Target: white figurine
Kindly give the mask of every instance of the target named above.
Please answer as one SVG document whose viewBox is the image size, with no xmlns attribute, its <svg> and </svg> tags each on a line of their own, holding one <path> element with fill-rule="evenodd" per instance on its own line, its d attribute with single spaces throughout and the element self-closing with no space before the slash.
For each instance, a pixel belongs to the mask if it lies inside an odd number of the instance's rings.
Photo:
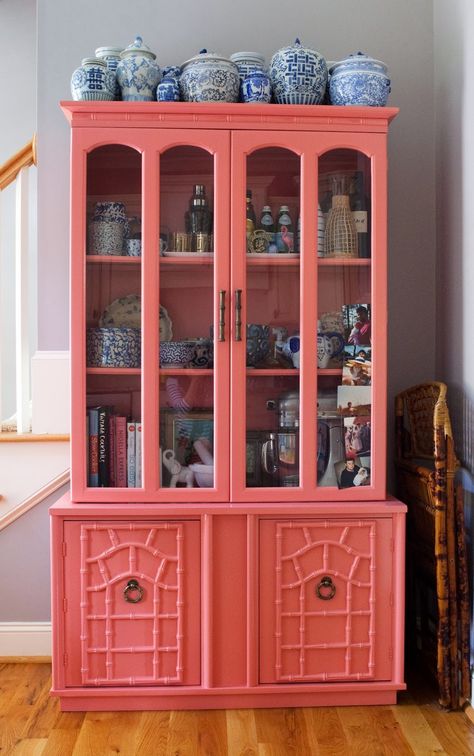
<svg viewBox="0 0 474 756">
<path fill-rule="evenodd" d="M 368 473 L 366 469 L 362 467 L 361 467 L 358 472 L 353 481 L 354 486 L 359 486 L 364 484 L 367 479 L 368 475 Z"/>
<path fill-rule="evenodd" d="M 170 449 L 166 449 L 162 455 L 163 463 L 169 472 L 171 476 L 169 487 L 176 487 L 177 483 L 185 483 L 188 488 L 194 487 L 194 473 L 187 466 L 183 466 L 175 457 L 174 451 Z"/>
</svg>

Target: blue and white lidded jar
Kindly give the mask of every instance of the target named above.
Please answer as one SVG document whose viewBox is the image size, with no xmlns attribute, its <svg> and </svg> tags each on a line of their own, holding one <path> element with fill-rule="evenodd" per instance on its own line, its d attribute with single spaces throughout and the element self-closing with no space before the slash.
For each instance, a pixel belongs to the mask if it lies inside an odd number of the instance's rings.
<svg viewBox="0 0 474 756">
<path fill-rule="evenodd" d="M 274 101 L 281 104 L 320 104 L 324 97 L 327 80 L 327 66 L 324 57 L 316 51 L 302 46 L 300 41 L 297 37 L 295 44 L 281 49 L 274 54 L 271 61 L 269 72 L 273 90 Z"/>
<path fill-rule="evenodd" d="M 182 72 L 179 82 L 181 99 L 190 102 L 213 102 L 217 101 L 228 102 L 237 102 L 239 97 L 239 87 L 240 81 L 237 66 L 229 59 L 203 49 L 200 53 L 187 61 L 181 67 Z"/>
<path fill-rule="evenodd" d="M 170 76 L 178 80 L 181 75 L 181 67 L 174 65 L 170 65 L 162 68 L 162 78 L 169 78 Z"/>
<path fill-rule="evenodd" d="M 120 61 L 120 54 L 123 48 L 119 47 L 98 47 L 95 52 L 96 58 L 103 60 L 105 62 L 108 69 L 113 72 L 115 83 L 115 95 L 114 99 L 119 100 L 120 98 L 120 88 L 116 79 L 116 72 L 117 66 Z"/>
<path fill-rule="evenodd" d="M 271 84 L 269 76 L 262 70 L 255 70 L 248 75 L 241 84 L 241 98 L 243 102 L 252 103 L 250 102 L 270 103 L 271 99 Z"/>
<path fill-rule="evenodd" d="M 178 79 L 171 75 L 165 75 L 157 87 L 157 100 L 162 102 L 179 101 L 180 99 L 180 93 Z"/>
<path fill-rule="evenodd" d="M 129 101 L 153 101 L 156 97 L 156 89 L 161 79 L 161 69 L 155 61 L 156 56 L 144 42 L 141 37 L 137 36 L 133 43 L 120 53 L 121 60 L 117 67 L 116 76 L 121 89 L 122 100 Z"/>
<path fill-rule="evenodd" d="M 107 67 L 105 61 L 95 58 L 84 58 L 80 67 L 75 70 L 71 79 L 71 93 L 74 100 L 89 100 L 109 101 L 114 99 L 115 85 L 115 76 Z"/>
<path fill-rule="evenodd" d="M 236 64 L 238 70 L 241 84 L 249 74 L 256 70 L 264 70 L 265 66 L 265 61 L 264 56 L 256 52 L 251 52 L 244 51 L 235 53 L 230 56 L 230 60 Z"/>
<path fill-rule="evenodd" d="M 332 65 L 330 71 L 330 83 L 329 88 L 331 105 L 385 106 L 391 89 L 386 64 L 372 58 L 363 52 L 357 52 L 350 55 L 345 59 Z"/>
</svg>

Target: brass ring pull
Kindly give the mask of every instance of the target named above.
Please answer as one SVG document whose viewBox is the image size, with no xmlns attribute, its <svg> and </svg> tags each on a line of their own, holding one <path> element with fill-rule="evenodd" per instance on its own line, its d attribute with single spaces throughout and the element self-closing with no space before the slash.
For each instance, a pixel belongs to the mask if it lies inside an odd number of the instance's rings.
<svg viewBox="0 0 474 756">
<path fill-rule="evenodd" d="M 336 591 L 336 587 L 332 580 L 331 576 L 323 576 L 321 580 L 316 587 L 316 594 L 320 599 L 324 600 L 328 600 L 332 599 L 335 595 Z"/>
<path fill-rule="evenodd" d="M 123 591 L 125 601 L 131 603 L 137 603 L 142 600 L 143 594 L 143 588 L 141 587 L 136 579 L 130 579 L 127 584 Z"/>
</svg>

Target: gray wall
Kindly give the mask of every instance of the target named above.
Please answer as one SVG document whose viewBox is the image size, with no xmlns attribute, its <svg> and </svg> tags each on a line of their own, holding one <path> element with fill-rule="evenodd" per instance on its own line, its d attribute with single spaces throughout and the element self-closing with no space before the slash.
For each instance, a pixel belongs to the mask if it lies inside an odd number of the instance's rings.
<svg viewBox="0 0 474 756">
<path fill-rule="evenodd" d="M 431 0 L 379 0 L 362 0 L 357 4 L 344 0 L 324 4 L 298 3 L 291 5 L 265 0 L 258 3 L 242 0 L 232 5 L 209 0 L 162 5 L 143 0 L 131 4 L 123 0 L 77 1 L 38 0 L 39 255 L 40 321 L 39 349 L 63 349 L 68 347 L 68 262 L 69 128 L 59 109 L 58 100 L 70 99 L 69 82 L 73 69 L 99 45 L 127 45 L 138 32 L 157 54 L 159 64 L 180 63 L 204 47 L 228 54 L 241 49 L 259 50 L 269 59 L 274 51 L 302 35 L 303 42 L 321 51 L 331 61 L 360 49 L 387 62 L 392 80 L 391 104 L 401 107 L 401 113 L 392 125 L 390 138 L 389 213 L 390 280 L 389 393 L 390 403 L 395 391 L 417 382 L 433 378 L 435 366 L 435 249 L 433 31 L 433 9 Z M 2 620 L 47 620 L 46 594 L 37 597 L 48 572 L 47 519 L 46 506 L 41 506 L 0 535 L 0 549 L 11 561 L 21 552 L 17 570 L 23 570 L 25 551 L 30 554 L 25 581 L 34 580 L 35 589 L 15 607 L 2 606 Z M 11 562 L 1 560 L 11 576 Z"/>
</svg>

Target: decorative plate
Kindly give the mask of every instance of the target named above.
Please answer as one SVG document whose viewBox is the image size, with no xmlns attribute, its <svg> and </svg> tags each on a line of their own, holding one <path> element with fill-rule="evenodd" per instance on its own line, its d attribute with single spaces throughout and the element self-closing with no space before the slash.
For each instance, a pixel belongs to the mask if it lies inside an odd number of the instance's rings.
<svg viewBox="0 0 474 756">
<path fill-rule="evenodd" d="M 115 300 L 105 309 L 99 321 L 101 327 L 120 327 L 141 328 L 141 299 L 139 295 L 134 294 L 130 294 Z M 160 341 L 170 341 L 172 338 L 172 322 L 165 307 L 160 304 Z"/>
</svg>

